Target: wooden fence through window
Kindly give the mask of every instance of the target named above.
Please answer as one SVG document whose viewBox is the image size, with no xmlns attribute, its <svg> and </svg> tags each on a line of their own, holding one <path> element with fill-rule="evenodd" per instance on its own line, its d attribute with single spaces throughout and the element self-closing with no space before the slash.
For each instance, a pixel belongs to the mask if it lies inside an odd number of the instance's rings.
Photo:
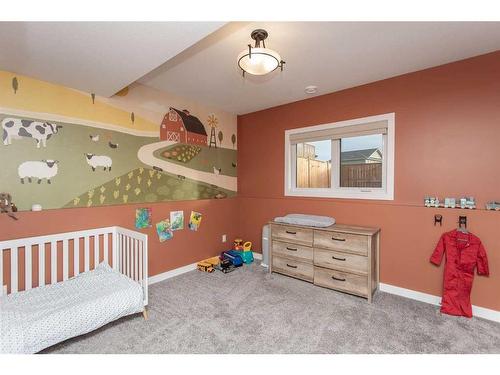
<svg viewBox="0 0 500 375">
<path fill-rule="evenodd" d="M 302 188 L 326 188 L 330 187 L 330 183 L 331 163 L 327 161 L 322 161 L 299 157 L 297 159 L 297 187 Z"/>
<path fill-rule="evenodd" d="M 347 164 L 341 166 L 340 187 L 382 187 L 382 163 L 367 163 L 365 164 Z M 331 177 L 331 163 L 328 161 L 322 161 L 299 157 L 297 159 L 297 176 L 296 180 L 298 188 L 326 188 L 330 187 Z"/>
<path fill-rule="evenodd" d="M 353 164 L 341 165 L 340 187 L 369 187 L 378 188 L 382 187 L 382 163 L 366 163 L 362 164 Z"/>
</svg>

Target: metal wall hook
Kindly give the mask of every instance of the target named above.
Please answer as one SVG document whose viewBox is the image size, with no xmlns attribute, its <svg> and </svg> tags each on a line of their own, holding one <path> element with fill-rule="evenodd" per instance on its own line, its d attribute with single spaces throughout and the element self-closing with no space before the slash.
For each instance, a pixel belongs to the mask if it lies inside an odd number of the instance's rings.
<svg viewBox="0 0 500 375">
<path fill-rule="evenodd" d="M 467 216 L 459 216 L 458 224 L 461 229 L 463 225 L 464 228 L 467 228 Z"/>
<path fill-rule="evenodd" d="M 434 217 L 434 226 L 439 223 L 440 226 L 442 226 L 442 219 L 443 219 L 442 215 L 438 214 L 435 214 Z"/>
</svg>

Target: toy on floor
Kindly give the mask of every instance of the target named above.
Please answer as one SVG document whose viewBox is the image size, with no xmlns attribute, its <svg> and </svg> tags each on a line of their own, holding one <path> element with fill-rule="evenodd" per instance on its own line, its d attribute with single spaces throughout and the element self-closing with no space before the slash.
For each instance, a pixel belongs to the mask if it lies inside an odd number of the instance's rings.
<svg viewBox="0 0 500 375">
<path fill-rule="evenodd" d="M 243 264 L 243 260 L 239 253 L 237 251 L 233 250 L 228 250 L 230 251 L 226 251 L 222 252 L 220 257 L 222 260 L 226 259 L 232 262 L 233 266 L 238 267 L 242 266 Z"/>
<path fill-rule="evenodd" d="M 212 264 L 209 263 L 204 261 L 200 261 L 197 265 L 197 269 L 201 271 L 211 273 L 215 271 L 215 270 L 212 265 Z"/>
<path fill-rule="evenodd" d="M 248 264 L 253 262 L 254 261 L 253 252 L 251 251 L 236 251 L 238 254 L 242 259 L 245 264 Z"/>
<path fill-rule="evenodd" d="M 231 249 L 241 251 L 244 249 L 243 240 L 238 238 L 233 241 L 233 248 Z"/>
<path fill-rule="evenodd" d="M 224 259 L 220 261 L 220 263 L 216 266 L 216 270 L 217 269 L 224 273 L 228 273 L 234 271 L 235 269 L 235 267 L 230 260 L 226 259 Z"/>
<path fill-rule="evenodd" d="M 215 267 L 216 266 L 220 263 L 220 259 L 219 256 L 215 256 L 204 260 L 204 262 L 210 263 L 211 265 Z"/>
<path fill-rule="evenodd" d="M 214 272 L 215 268 L 220 262 L 220 258 L 217 256 L 210 258 L 200 261 L 197 265 L 197 269 L 201 271 L 210 273 Z"/>
<path fill-rule="evenodd" d="M 252 263 L 254 260 L 253 253 L 251 250 L 252 246 L 252 242 L 248 241 L 244 242 L 240 239 L 235 239 L 234 242 L 233 250 L 241 257 L 244 263 L 249 264 L 247 263 Z"/>
</svg>

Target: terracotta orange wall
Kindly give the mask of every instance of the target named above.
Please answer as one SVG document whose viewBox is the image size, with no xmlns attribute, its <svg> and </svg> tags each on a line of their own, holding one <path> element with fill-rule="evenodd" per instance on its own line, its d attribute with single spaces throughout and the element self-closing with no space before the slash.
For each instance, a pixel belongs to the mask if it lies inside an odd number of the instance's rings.
<svg viewBox="0 0 500 375">
<path fill-rule="evenodd" d="M 476 277 L 472 294 L 472 304 L 500 311 L 498 288 L 500 284 L 500 212 L 422 208 L 424 195 L 452 196 L 473 195 L 483 209 L 485 201 L 500 200 L 500 52 L 493 53 L 377 82 L 370 84 L 241 116 L 238 119 L 238 173 L 238 203 L 240 236 L 260 243 L 262 224 L 276 216 L 294 212 L 334 216 L 341 223 L 381 227 L 380 276 L 381 282 L 436 295 L 441 295 L 443 270 L 430 264 L 428 260 L 439 237 L 444 231 L 454 229 L 459 215 L 467 215 L 470 230 L 481 238 L 488 252 L 491 274 L 490 278 Z M 317 198 L 313 199 L 284 197 L 284 130 L 288 129 L 380 114 L 390 112 L 396 113 L 395 200 L 390 202 Z M 443 214 L 443 227 L 433 227 L 434 213 Z"/>
<path fill-rule="evenodd" d="M 201 212 L 203 216 L 199 230 L 195 232 L 187 229 L 175 231 L 173 239 L 160 243 L 154 227 L 137 231 L 148 234 L 149 254 L 149 277 L 166 271 L 193 263 L 205 258 L 213 256 L 224 249 L 221 239 L 222 234 L 227 234 L 229 240 L 236 236 L 236 198 L 218 200 L 177 201 L 173 202 L 152 204 L 111 206 L 94 208 L 84 208 L 49 210 L 40 212 L 18 212 L 19 221 L 15 221 L 5 215 L 0 215 L 0 241 L 4 240 L 103 227 L 117 225 L 134 230 L 135 209 L 141 207 L 152 207 L 152 224 L 169 217 L 170 211 L 179 210 L 184 210 L 186 226 L 191 210 Z M 7 267 L 5 267 L 6 280 L 9 276 Z M 24 259 L 21 251 L 20 265 Z"/>
</svg>

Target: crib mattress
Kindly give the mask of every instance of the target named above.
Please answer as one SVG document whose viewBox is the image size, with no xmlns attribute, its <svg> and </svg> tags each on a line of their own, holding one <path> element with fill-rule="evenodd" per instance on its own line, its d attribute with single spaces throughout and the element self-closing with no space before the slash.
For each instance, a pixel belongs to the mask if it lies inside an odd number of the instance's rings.
<svg viewBox="0 0 500 375">
<path fill-rule="evenodd" d="M 124 316 L 140 312 L 144 309 L 143 298 L 143 292 L 140 284 L 113 270 L 106 264 L 102 263 L 94 270 L 82 274 L 63 282 L 1 297 L 0 298 L 0 353 L 34 353 L 60 342 L 92 331 L 106 324 Z"/>
</svg>

